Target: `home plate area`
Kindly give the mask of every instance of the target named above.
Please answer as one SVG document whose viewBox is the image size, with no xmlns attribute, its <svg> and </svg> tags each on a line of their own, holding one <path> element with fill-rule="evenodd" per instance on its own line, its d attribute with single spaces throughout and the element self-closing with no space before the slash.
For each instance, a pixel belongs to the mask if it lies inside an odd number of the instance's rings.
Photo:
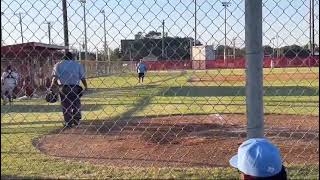
<svg viewBox="0 0 320 180">
<path fill-rule="evenodd" d="M 192 115 L 156 117 L 147 117 L 110 120 L 88 121 L 83 121 L 79 127 L 64 130 L 60 129 L 34 140 L 33 145 L 46 155 L 54 157 L 78 161 L 85 161 L 97 164 L 107 164 L 112 166 L 163 167 L 222 167 L 229 166 L 228 161 L 236 153 L 239 146 L 246 138 L 246 116 L 243 114 L 214 114 L 210 115 Z M 265 136 L 268 138 L 280 148 L 285 164 L 306 164 L 314 165 L 318 163 L 319 153 L 319 131 L 318 116 L 278 115 L 265 115 Z"/>
</svg>

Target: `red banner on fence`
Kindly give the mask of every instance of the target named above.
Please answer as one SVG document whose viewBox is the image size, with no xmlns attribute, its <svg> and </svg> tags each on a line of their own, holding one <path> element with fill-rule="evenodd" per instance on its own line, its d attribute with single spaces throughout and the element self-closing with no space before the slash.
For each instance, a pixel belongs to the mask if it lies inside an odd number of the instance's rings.
<svg viewBox="0 0 320 180">
<path fill-rule="evenodd" d="M 160 70 L 176 70 L 199 69 L 209 69 L 226 68 L 224 69 L 230 68 L 232 69 L 245 68 L 246 64 L 245 62 L 245 58 L 239 58 L 235 59 L 228 59 L 225 61 L 222 59 L 202 61 L 179 60 L 161 61 L 146 61 L 145 63 L 148 67 L 149 70 L 159 71 Z M 269 68 L 273 67 L 273 68 L 296 67 L 319 67 L 319 56 L 313 57 L 288 59 L 290 58 L 270 58 L 268 57 L 264 58 L 263 65 L 264 68 Z"/>
</svg>

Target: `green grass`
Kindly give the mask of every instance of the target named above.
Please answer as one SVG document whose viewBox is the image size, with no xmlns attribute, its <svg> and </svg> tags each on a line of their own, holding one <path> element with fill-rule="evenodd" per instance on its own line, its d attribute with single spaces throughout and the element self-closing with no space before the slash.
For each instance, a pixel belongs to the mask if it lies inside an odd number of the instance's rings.
<svg viewBox="0 0 320 180">
<path fill-rule="evenodd" d="M 244 82 L 236 82 L 232 84 L 228 82 L 189 82 L 191 77 L 213 77 L 218 74 L 227 75 L 245 75 L 244 69 L 229 70 L 192 71 L 180 72 L 148 72 L 144 85 L 137 85 L 136 74 L 125 74 L 89 79 L 90 91 L 82 98 L 83 110 L 83 116 L 87 121 L 94 120 L 116 119 L 120 117 L 151 116 L 179 114 L 204 114 L 227 113 L 246 113 Z M 6 177 L 36 177 L 85 178 L 89 179 L 98 178 L 121 178 L 130 179 L 153 178 L 164 178 L 225 179 L 233 179 L 239 176 L 236 170 L 229 168 L 149 168 L 125 167 L 119 168 L 102 165 L 95 165 L 84 162 L 73 161 L 50 157 L 40 153 L 32 144 L 33 139 L 40 137 L 57 128 L 61 127 L 62 117 L 59 103 L 49 104 L 42 99 L 16 101 L 13 106 L 1 106 L 1 176 Z M 300 80 L 264 82 L 265 88 L 264 102 L 265 106 L 265 113 L 308 115 L 319 116 L 319 79 L 302 79 Z M 289 165 L 289 177 L 299 179 L 304 178 L 315 179 L 319 177 L 318 171 L 319 167 L 307 167 L 299 165 Z M 314 73 L 319 75 L 319 68 L 287 68 L 285 69 L 264 69 L 264 74 L 295 73 Z"/>
</svg>

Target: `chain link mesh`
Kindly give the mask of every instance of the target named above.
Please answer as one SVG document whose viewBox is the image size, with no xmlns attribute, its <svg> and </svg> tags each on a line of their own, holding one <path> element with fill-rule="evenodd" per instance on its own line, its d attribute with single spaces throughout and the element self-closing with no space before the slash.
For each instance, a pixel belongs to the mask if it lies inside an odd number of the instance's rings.
<svg viewBox="0 0 320 180">
<path fill-rule="evenodd" d="M 67 1 L 67 15 L 69 47 L 77 62 L 81 63 L 85 69 L 89 88 L 81 98 L 82 118 L 79 125 L 70 129 L 64 128 L 60 102 L 48 103 L 44 99 L 50 86 L 53 68 L 62 58 L 65 50 L 63 19 L 63 2 L 51 0 L 30 1 L 26 0 L 3 0 L 1 6 L 1 75 L 10 64 L 19 77 L 12 93 L 13 101 L 8 103 L 8 91 L 2 83 L 1 118 L 1 178 L 84 178 L 95 179 L 118 178 L 132 179 L 141 178 L 195 178 L 232 179 L 240 177 L 238 172 L 228 166 L 229 160 L 246 137 L 245 70 L 245 1 L 170 1 L 112 0 L 83 1 L 71 0 Z M 280 148 L 284 163 L 287 168 L 289 177 L 293 179 L 319 179 L 319 0 L 293 0 L 289 1 L 271 0 L 263 0 L 264 92 L 265 136 Z M 138 81 L 137 64 L 142 58 L 148 70 L 143 83 Z"/>
</svg>

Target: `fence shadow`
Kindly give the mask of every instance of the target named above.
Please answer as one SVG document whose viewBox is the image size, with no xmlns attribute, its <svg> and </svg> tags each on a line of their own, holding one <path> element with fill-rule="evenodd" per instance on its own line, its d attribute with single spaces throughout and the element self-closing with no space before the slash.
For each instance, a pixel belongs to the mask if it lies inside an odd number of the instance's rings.
<svg viewBox="0 0 320 180">
<path fill-rule="evenodd" d="M 172 87 L 168 88 L 165 92 L 161 92 L 158 96 L 199 96 L 197 97 L 206 96 L 245 96 L 245 87 L 243 86 L 206 86 L 202 87 L 198 86 L 199 87 L 189 86 L 182 86 L 180 87 Z M 319 90 L 315 88 L 306 87 L 288 86 L 276 87 L 266 86 L 268 87 L 264 87 L 264 96 L 318 96 L 319 94 Z"/>
<path fill-rule="evenodd" d="M 46 113 L 57 112 L 61 112 L 61 106 L 59 103 L 52 105 L 44 105 L 46 104 L 41 105 L 27 104 L 22 104 L 24 105 L 19 104 L 15 105 L 14 102 L 12 105 L 2 106 L 1 107 L 1 113 L 42 113 L 40 112 Z M 97 110 L 101 109 L 103 105 L 101 104 L 83 104 L 82 106 L 82 110 L 85 111 L 90 111 Z"/>
<path fill-rule="evenodd" d="M 37 179 L 52 180 L 57 179 L 55 178 L 44 177 L 36 176 L 24 176 L 8 175 L 1 175 L 1 179 L 6 180 L 24 180 Z"/>
</svg>

